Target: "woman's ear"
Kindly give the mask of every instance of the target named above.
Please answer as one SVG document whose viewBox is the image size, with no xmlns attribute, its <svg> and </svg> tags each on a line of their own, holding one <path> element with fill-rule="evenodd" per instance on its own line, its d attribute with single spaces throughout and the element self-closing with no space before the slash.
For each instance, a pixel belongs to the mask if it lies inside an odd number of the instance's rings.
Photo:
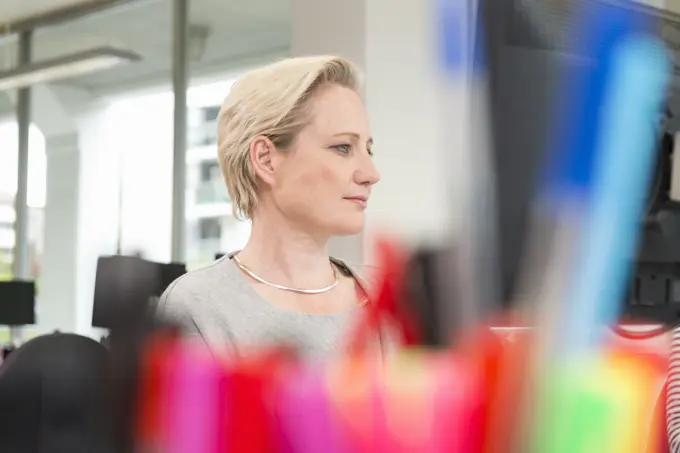
<svg viewBox="0 0 680 453">
<path fill-rule="evenodd" d="M 261 181 L 266 184 L 271 185 L 274 183 L 274 168 L 272 162 L 273 153 L 275 152 L 275 147 L 271 140 L 264 136 L 261 135 L 254 138 L 250 145 L 250 155 L 251 163 L 256 174 Z"/>
</svg>

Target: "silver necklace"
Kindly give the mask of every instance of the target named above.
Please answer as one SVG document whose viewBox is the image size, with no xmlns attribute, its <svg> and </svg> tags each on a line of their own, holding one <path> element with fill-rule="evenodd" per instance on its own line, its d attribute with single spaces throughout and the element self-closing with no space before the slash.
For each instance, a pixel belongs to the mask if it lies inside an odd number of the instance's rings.
<svg viewBox="0 0 680 453">
<path fill-rule="evenodd" d="M 339 276 L 335 266 L 331 264 L 334 276 L 334 282 L 328 286 L 318 289 L 300 289 L 272 283 L 260 277 L 242 263 L 238 257 L 238 255 L 234 255 L 232 259 L 241 270 L 249 276 L 258 282 L 277 289 L 302 294 L 318 294 L 325 293 L 336 287 L 339 282 Z"/>
</svg>

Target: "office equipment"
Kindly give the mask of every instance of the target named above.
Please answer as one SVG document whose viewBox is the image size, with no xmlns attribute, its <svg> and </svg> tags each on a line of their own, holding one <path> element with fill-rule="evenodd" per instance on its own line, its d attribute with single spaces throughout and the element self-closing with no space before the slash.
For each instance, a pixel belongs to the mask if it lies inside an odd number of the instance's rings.
<svg viewBox="0 0 680 453">
<path fill-rule="evenodd" d="M 134 316 L 139 316 L 149 308 L 150 298 L 157 294 L 161 276 L 160 269 L 156 264 L 134 257 L 116 255 L 118 256 L 100 257 L 98 261 L 95 285 L 92 325 L 95 327 L 110 328 L 127 317 Z"/>
<path fill-rule="evenodd" d="M 557 69 L 564 61 L 563 49 L 557 45 L 553 34 L 545 33 L 545 29 L 555 32 L 563 30 L 563 22 L 554 16 L 546 17 L 540 15 L 542 2 L 513 0 L 499 1 L 478 0 L 487 74 L 489 123 L 488 127 L 493 167 L 495 171 L 495 197 L 497 209 L 498 255 L 500 264 L 501 302 L 504 306 L 512 304 L 518 282 L 521 260 L 525 251 L 531 204 L 547 144 L 553 99 L 555 95 L 554 85 Z"/>
<path fill-rule="evenodd" d="M 0 325 L 13 326 L 20 326 L 35 324 L 35 285 L 33 281 L 0 281 Z"/>
<path fill-rule="evenodd" d="M 136 257 L 117 255 L 105 257 L 100 257 L 97 266 L 92 323 L 93 327 L 111 328 L 116 322 L 124 322 L 132 317 L 140 318 L 147 315 L 155 306 L 154 299 L 160 297 L 167 287 L 177 278 L 187 272 L 185 265 L 177 263 L 164 264 L 149 261 Z"/>
</svg>

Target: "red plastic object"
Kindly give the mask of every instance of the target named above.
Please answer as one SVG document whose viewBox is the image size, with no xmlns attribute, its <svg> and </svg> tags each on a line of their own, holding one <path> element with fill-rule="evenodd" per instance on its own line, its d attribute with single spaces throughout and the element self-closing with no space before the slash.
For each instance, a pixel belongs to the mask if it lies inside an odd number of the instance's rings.
<svg viewBox="0 0 680 453">
<path fill-rule="evenodd" d="M 277 451 L 277 443 L 280 439 L 276 437 L 277 427 L 274 411 L 274 397 L 278 377 L 282 368 L 288 361 L 288 354 L 278 351 L 264 356 L 241 361 L 235 364 L 232 374 L 228 378 L 227 382 L 226 427 L 226 447 L 225 452 L 234 453 L 269 453 Z"/>
<path fill-rule="evenodd" d="M 487 366 L 491 367 L 486 386 L 487 384 L 488 409 L 484 431 L 484 453 L 503 453 L 516 451 L 521 437 L 521 431 L 524 427 L 523 421 L 526 415 L 519 409 L 525 406 L 527 391 L 531 391 L 532 382 L 528 382 L 528 374 L 527 364 L 531 363 L 530 356 L 532 350 L 530 336 L 522 336 L 511 342 L 504 342 L 498 352 L 487 358 Z"/>
<path fill-rule="evenodd" d="M 625 328 L 627 326 L 635 326 L 640 324 L 627 323 L 629 324 L 617 324 L 610 329 L 617 335 L 625 339 L 632 340 L 646 340 L 655 338 L 665 334 L 672 329 L 668 326 L 662 325 L 652 329 L 641 331 L 636 331 Z"/>
<path fill-rule="evenodd" d="M 157 449 L 163 442 L 164 408 L 168 395 L 167 387 L 168 383 L 167 375 L 171 372 L 177 344 L 176 335 L 164 333 L 152 339 L 147 347 L 142 353 L 139 392 L 139 403 L 136 422 L 136 443 L 144 450 L 148 448 Z"/>
<path fill-rule="evenodd" d="M 647 453 L 670 453 L 670 447 L 668 439 L 667 422 L 666 409 L 667 387 L 668 383 L 666 382 L 663 387 L 656 404 L 654 419 L 649 439 Z"/>
<path fill-rule="evenodd" d="M 364 318 L 360 323 L 350 349 L 356 353 L 365 349 L 374 335 L 379 336 L 383 327 L 390 324 L 395 325 L 401 335 L 406 347 L 417 344 L 420 337 L 414 317 L 408 310 L 404 298 L 405 291 L 403 289 L 407 260 L 407 254 L 397 246 L 396 242 L 383 239 L 377 245 L 378 266 L 379 274 L 376 278 L 378 282 L 376 292 L 370 295 Z"/>
<path fill-rule="evenodd" d="M 495 404 L 494 396 L 498 390 L 499 380 L 501 375 L 505 342 L 496 334 L 484 326 L 461 343 L 461 349 L 466 356 L 471 358 L 472 367 L 475 371 L 475 375 L 479 385 L 480 403 L 474 414 L 475 418 L 470 427 L 470 451 L 481 452 L 485 449 L 485 442 L 491 430 L 490 416 Z"/>
</svg>

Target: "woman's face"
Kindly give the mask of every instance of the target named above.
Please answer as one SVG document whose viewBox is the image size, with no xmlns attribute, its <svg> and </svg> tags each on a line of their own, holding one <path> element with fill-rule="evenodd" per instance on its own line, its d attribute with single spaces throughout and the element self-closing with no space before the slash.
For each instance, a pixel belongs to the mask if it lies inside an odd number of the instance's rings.
<svg viewBox="0 0 680 453">
<path fill-rule="evenodd" d="M 350 89 L 335 85 L 330 85 L 319 90 L 310 101 L 311 122 L 301 131 L 289 150 L 277 150 L 271 155 L 272 179 L 270 186 L 272 200 L 284 216 L 299 227 L 314 234 L 334 236 L 357 234 L 363 229 L 365 221 L 365 210 L 371 194 L 372 186 L 379 181 L 380 176 L 372 160 L 372 141 L 367 113 L 359 94 Z"/>
</svg>

